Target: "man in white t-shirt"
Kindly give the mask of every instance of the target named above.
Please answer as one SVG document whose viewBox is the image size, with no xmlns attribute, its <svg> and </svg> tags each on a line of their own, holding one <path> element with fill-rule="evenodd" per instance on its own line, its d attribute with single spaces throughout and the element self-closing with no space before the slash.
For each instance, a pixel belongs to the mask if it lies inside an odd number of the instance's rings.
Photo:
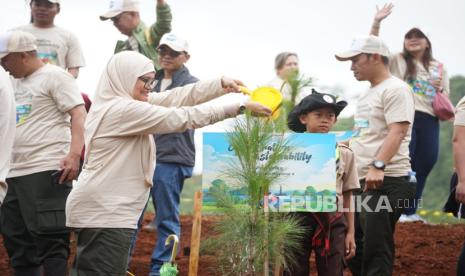
<svg viewBox="0 0 465 276">
<path fill-rule="evenodd" d="M 56 16 L 60 11 L 60 0 L 30 0 L 31 16 L 31 23 L 17 28 L 32 34 L 37 38 L 37 53 L 44 63 L 48 63 L 56 65 L 65 69 L 77 79 L 80 67 L 85 66 L 84 56 L 78 39 L 73 33 L 54 24 L 54 20 Z"/>
<path fill-rule="evenodd" d="M 16 79 L 13 83 L 16 103 L 16 129 L 10 171 L 7 176 L 8 190 L 1 209 L 0 222 L 5 247 L 16 275 L 40 275 L 42 266 L 45 275 L 66 275 L 69 252 L 69 231 L 65 226 L 65 203 L 72 186 L 72 180 L 76 178 L 79 169 L 80 155 L 84 142 L 84 122 L 86 114 L 83 101 L 74 78 L 60 67 L 43 63 L 37 53 L 36 39 L 32 34 L 18 30 L 0 35 L 0 55 L 1 65 Z"/>
<path fill-rule="evenodd" d="M 9 170 L 9 165 L 15 134 L 15 107 L 14 94 L 10 79 L 10 77 L 6 71 L 0 66 L 0 142 L 0 207 L 7 192 L 7 184 L 5 180 Z"/>
<path fill-rule="evenodd" d="M 350 142 L 350 146 L 354 152 L 361 184 L 363 189 L 362 198 L 364 203 L 360 211 L 359 224 L 356 235 L 357 247 L 357 256 L 348 262 L 353 275 L 392 275 L 394 256 L 394 234 L 395 226 L 405 206 L 401 204 L 414 197 L 415 183 L 409 176 L 411 170 L 408 145 L 409 145 L 414 114 L 414 99 L 409 87 L 406 83 L 390 74 L 388 64 L 389 50 L 382 40 L 374 36 L 364 36 L 355 39 L 349 51 L 335 55 L 339 61 L 352 61 L 351 69 L 357 81 L 366 81 L 370 82 L 370 88 L 359 96 L 357 108 L 354 116 L 355 124 L 355 136 Z"/>
</svg>

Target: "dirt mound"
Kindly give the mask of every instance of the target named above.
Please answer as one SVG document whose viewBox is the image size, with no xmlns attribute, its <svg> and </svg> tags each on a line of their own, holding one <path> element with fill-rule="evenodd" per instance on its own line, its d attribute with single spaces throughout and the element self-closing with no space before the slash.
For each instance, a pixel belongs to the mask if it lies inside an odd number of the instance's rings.
<svg viewBox="0 0 465 276">
<path fill-rule="evenodd" d="M 457 257 L 461 249 L 465 235 L 465 227 L 462 225 L 430 225 L 419 223 L 398 223 L 396 231 L 396 258 L 395 262 L 394 275 L 455 275 Z M 139 235 L 133 258 L 129 270 L 136 275 L 148 275 L 150 262 L 150 258 L 156 237 L 155 233 L 145 231 L 141 231 Z M 188 273 L 188 250 L 191 233 L 192 219 L 189 215 L 181 218 L 182 227 L 181 252 L 176 262 L 177 262 L 181 275 L 187 275 Z M 198 275 L 217 275 L 216 270 L 215 256 L 205 255 L 200 258 Z M 2 244 L 0 247 L 0 275 L 12 275 L 11 270 L 8 265 L 8 257 Z M 218 218 L 212 217 L 204 217 L 202 224 L 202 239 L 204 239 L 212 234 L 214 223 Z M 149 222 L 153 216 L 147 215 L 144 220 L 145 225 Z"/>
</svg>

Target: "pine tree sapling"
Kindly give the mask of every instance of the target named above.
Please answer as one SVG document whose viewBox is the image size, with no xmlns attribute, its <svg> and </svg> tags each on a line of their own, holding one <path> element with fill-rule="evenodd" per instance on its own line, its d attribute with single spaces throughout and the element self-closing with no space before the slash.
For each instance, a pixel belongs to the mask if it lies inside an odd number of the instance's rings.
<svg viewBox="0 0 465 276">
<path fill-rule="evenodd" d="M 227 189 L 218 182 L 216 187 L 211 194 L 223 212 L 224 219 L 218 222 L 216 229 L 217 235 L 206 242 L 211 252 L 213 249 L 218 259 L 218 265 L 222 275 L 263 275 L 264 265 L 266 258 L 270 261 L 269 267 L 275 267 L 276 263 L 280 266 L 287 267 L 294 259 L 292 255 L 298 245 L 305 230 L 299 226 L 298 221 L 288 214 L 278 213 L 265 213 L 263 206 L 264 195 L 268 193 L 269 187 L 279 179 L 276 170 L 283 158 L 290 150 L 290 146 L 282 133 L 279 135 L 274 132 L 275 126 L 271 121 L 247 115 L 244 120 L 236 120 L 236 124 L 232 132 L 228 133 L 229 142 L 239 162 L 231 162 L 225 172 L 228 178 L 235 181 L 234 186 L 245 189 L 247 197 L 247 204 L 235 205 Z M 260 153 L 273 142 L 273 151 L 267 161 L 259 161 Z"/>
</svg>

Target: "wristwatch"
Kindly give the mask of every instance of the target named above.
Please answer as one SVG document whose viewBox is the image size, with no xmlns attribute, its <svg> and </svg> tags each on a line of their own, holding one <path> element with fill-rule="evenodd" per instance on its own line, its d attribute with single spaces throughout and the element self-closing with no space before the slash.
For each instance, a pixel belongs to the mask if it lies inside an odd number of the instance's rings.
<svg viewBox="0 0 465 276">
<path fill-rule="evenodd" d="M 239 114 L 244 114 L 246 109 L 245 105 L 241 104 L 239 108 Z"/>
<path fill-rule="evenodd" d="M 374 160 L 371 164 L 374 168 L 380 170 L 384 170 L 386 166 L 384 162 L 381 160 Z"/>
</svg>

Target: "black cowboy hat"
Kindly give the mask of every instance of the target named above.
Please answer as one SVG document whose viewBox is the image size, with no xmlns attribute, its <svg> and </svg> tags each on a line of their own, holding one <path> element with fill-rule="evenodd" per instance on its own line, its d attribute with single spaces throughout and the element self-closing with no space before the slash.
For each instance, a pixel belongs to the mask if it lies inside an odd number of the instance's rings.
<svg viewBox="0 0 465 276">
<path fill-rule="evenodd" d="M 288 116 L 288 128 L 296 132 L 306 132 L 306 126 L 300 122 L 299 116 L 303 114 L 306 114 L 316 109 L 328 107 L 334 110 L 337 117 L 342 110 L 347 106 L 347 101 L 341 101 L 337 102 L 336 97 L 330 94 L 322 93 L 317 92 L 316 90 L 312 89 L 312 93 L 301 100 L 299 104 L 292 109 Z"/>
</svg>

